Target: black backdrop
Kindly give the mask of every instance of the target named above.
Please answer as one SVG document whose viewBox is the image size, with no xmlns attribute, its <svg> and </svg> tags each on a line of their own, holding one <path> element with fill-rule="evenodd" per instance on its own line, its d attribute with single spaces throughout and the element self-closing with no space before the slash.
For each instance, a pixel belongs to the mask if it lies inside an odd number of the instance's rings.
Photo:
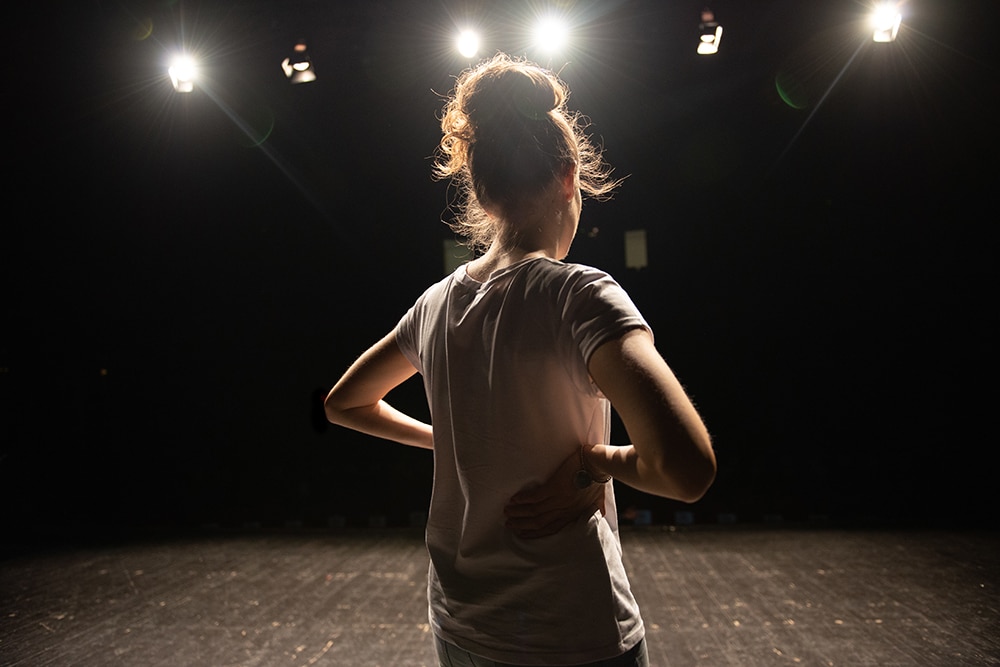
<svg viewBox="0 0 1000 667">
<path fill-rule="evenodd" d="M 430 488 L 430 456 L 324 425 L 318 397 L 365 346 L 389 329 L 422 288 L 442 276 L 446 187 L 429 179 L 440 97 L 463 64 L 445 43 L 453 21 L 476 15 L 492 30 L 490 47 L 534 56 L 517 35 L 533 4 L 248 2 L 82 2 L 59 12 L 35 6 L 23 17 L 7 54 L 8 213 L 3 224 L 3 329 L 0 341 L 0 485 L 6 526 L 24 531 L 303 523 L 322 527 L 333 516 L 361 525 L 373 514 L 399 524 L 424 508 Z M 991 484 L 995 224 L 997 67 L 988 33 L 996 12 L 987 1 L 910 1 L 897 43 L 880 46 L 865 36 L 857 2 L 717 2 L 713 7 L 725 30 L 719 55 L 695 56 L 699 2 L 557 2 L 577 20 L 575 46 L 546 62 L 560 69 L 625 184 L 612 202 L 587 204 L 570 259 L 606 268 L 629 290 L 655 329 L 658 345 L 696 400 L 716 439 L 721 472 L 713 490 L 691 509 L 621 490 L 621 504 L 653 509 L 655 521 L 671 521 L 679 508 L 710 524 L 724 514 L 755 522 L 769 516 L 922 523 L 993 523 Z M 183 38 L 205 56 L 207 81 L 189 96 L 175 96 L 163 71 L 165 53 Z M 287 85 L 277 64 L 298 37 L 307 37 L 320 78 L 309 85 Z M 624 231 L 647 232 L 649 265 L 639 270 L 624 266 Z M 412 382 L 394 398 L 399 407 L 426 414 L 420 383 Z"/>
</svg>

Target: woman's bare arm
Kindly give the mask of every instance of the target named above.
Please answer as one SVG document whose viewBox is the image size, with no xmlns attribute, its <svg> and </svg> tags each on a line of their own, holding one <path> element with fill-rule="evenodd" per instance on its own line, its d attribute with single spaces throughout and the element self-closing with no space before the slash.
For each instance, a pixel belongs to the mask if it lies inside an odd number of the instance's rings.
<svg viewBox="0 0 1000 667">
<path fill-rule="evenodd" d="M 646 330 L 636 329 L 615 340 L 605 343 L 594 352 L 589 364 L 591 376 L 621 416 L 633 445 L 583 444 L 586 467 L 593 473 L 612 476 L 623 483 L 645 492 L 686 502 L 694 502 L 703 496 L 715 478 L 716 462 L 709 435 L 693 405 L 674 375 L 653 345 L 652 338 Z M 525 538 L 543 537 L 557 532 L 583 515 L 591 514 L 598 508 L 603 512 L 603 489 L 600 484 L 593 484 L 581 490 L 573 484 L 573 476 L 580 468 L 579 452 L 573 452 L 543 484 L 516 494 L 506 506 L 507 524 L 518 536 Z"/>
<path fill-rule="evenodd" d="M 433 445 L 431 426 L 401 412 L 385 402 L 384 398 L 391 390 L 418 372 L 400 350 L 396 342 L 394 333 L 390 333 L 371 347 L 358 358 L 336 384 L 326 397 L 324 405 L 327 418 L 330 422 L 378 437 L 413 446 L 431 449 Z"/>
<path fill-rule="evenodd" d="M 715 479 L 716 461 L 709 434 L 695 408 L 674 374 L 655 348 L 650 334 L 644 329 L 634 329 L 618 339 L 605 343 L 594 352 L 589 363 L 589 370 L 595 382 L 621 417 L 632 444 L 625 446 L 596 445 L 586 449 L 586 463 L 595 471 L 607 474 L 632 487 L 651 494 L 692 503 L 702 497 Z"/>
</svg>

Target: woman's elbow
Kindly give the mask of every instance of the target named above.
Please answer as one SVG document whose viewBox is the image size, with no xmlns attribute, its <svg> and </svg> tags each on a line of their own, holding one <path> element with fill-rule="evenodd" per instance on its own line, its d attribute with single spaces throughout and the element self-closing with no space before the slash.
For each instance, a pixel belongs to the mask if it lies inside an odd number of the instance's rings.
<svg viewBox="0 0 1000 667">
<path fill-rule="evenodd" d="M 323 405 L 326 418 L 331 424 L 342 424 L 346 408 L 342 403 L 339 396 L 335 391 L 331 391 L 324 400 Z"/>
<path fill-rule="evenodd" d="M 710 465 L 705 465 L 702 469 L 687 476 L 679 485 L 679 496 L 677 499 L 686 503 L 694 503 L 702 499 L 714 482 L 716 474 L 716 468 L 713 460 Z"/>
<path fill-rule="evenodd" d="M 677 466 L 670 476 L 674 479 L 676 490 L 675 498 L 686 503 L 693 503 L 699 501 L 707 492 L 714 482 L 717 472 L 717 463 L 711 444 L 707 442 L 697 449 L 697 453 L 681 465 Z"/>
</svg>

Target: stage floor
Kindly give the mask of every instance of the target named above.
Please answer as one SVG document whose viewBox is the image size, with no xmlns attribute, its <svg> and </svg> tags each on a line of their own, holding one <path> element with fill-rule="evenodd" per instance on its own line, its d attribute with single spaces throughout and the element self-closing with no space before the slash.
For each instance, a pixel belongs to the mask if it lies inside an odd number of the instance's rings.
<svg viewBox="0 0 1000 667">
<path fill-rule="evenodd" d="M 436 663 L 426 616 L 425 589 L 427 557 L 418 531 L 370 530 L 321 533 L 216 535 L 23 552 L 0 560 L 0 664 L 7 666 L 291 666 L 435 667 Z M 624 529 L 622 537 L 627 565 L 645 619 L 652 667 L 793 665 L 822 666 L 1000 665 L 1000 536 L 994 532 L 723 527 L 672 529 L 656 527 Z"/>
</svg>

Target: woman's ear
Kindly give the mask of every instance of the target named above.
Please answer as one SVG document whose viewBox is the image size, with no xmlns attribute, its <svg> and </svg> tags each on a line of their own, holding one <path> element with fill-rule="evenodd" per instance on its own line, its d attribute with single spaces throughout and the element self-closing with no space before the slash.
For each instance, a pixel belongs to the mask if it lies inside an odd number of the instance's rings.
<svg viewBox="0 0 1000 667">
<path fill-rule="evenodd" d="M 565 195 L 566 201 L 570 201 L 576 197 L 579 189 L 578 174 L 578 168 L 576 162 L 568 162 L 563 168 L 560 179 L 563 194 Z"/>
</svg>

